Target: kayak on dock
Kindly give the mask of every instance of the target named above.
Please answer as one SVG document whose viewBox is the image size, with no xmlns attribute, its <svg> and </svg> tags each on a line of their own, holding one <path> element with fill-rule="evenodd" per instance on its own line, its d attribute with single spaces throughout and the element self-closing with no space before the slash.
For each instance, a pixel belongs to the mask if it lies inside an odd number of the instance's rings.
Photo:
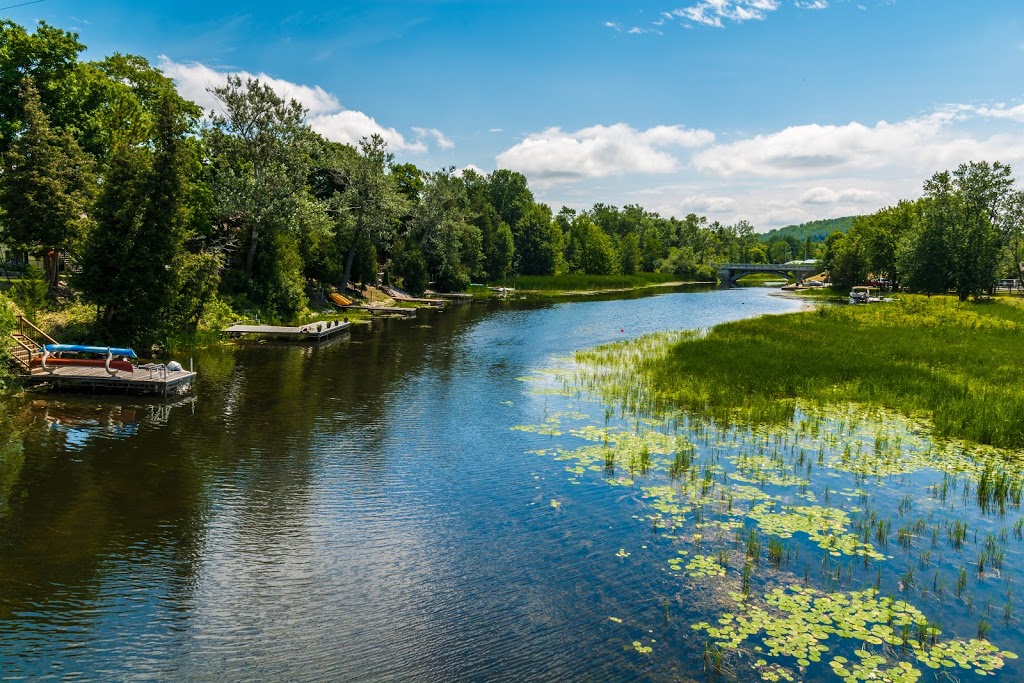
<svg viewBox="0 0 1024 683">
<path fill-rule="evenodd" d="M 43 346 L 43 353 L 41 357 L 31 358 L 30 367 L 39 367 L 45 370 L 57 367 L 101 367 L 111 374 L 121 371 L 133 374 L 135 367 L 127 358 L 138 358 L 134 350 L 127 348 L 105 347 L 65 344 L 48 344 Z M 90 354 L 102 357 L 96 358 L 63 357 L 64 353 L 77 354 Z"/>
<path fill-rule="evenodd" d="M 45 351 L 52 353 L 87 353 L 118 356 L 129 358 L 137 358 L 136 354 L 133 350 L 128 348 L 106 347 L 63 344 L 48 344 L 43 347 Z"/>
</svg>

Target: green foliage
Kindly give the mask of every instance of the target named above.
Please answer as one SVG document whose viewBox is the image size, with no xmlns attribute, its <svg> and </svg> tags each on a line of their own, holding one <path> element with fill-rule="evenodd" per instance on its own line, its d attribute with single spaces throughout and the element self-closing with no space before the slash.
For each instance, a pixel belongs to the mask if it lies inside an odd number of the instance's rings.
<svg viewBox="0 0 1024 683">
<path fill-rule="evenodd" d="M 638 240 L 634 234 L 628 234 L 622 240 L 619 251 L 619 268 L 621 273 L 625 275 L 632 275 L 637 272 L 640 264 L 640 254 Z"/>
<path fill-rule="evenodd" d="M 46 304 L 46 299 L 49 289 L 49 285 L 43 272 L 39 269 L 30 265 L 25 271 L 21 279 L 14 284 L 11 289 L 11 296 L 21 309 L 29 320 L 36 322 L 36 315 Z M 5 312 L 8 308 L 5 302 L 0 302 Z"/>
<path fill-rule="evenodd" d="M 20 84 L 20 96 L 23 109 L 24 124 L 5 155 L 3 172 L 0 176 L 0 205 L 5 215 L 5 239 L 32 252 L 43 253 L 51 289 L 56 286 L 59 272 L 59 253 L 76 248 L 89 227 L 88 211 L 94 187 L 93 165 L 69 132 L 53 129 L 32 79 L 27 76 Z"/>
<path fill-rule="evenodd" d="M 394 273 L 397 277 L 399 286 L 416 296 L 421 296 L 427 287 L 429 280 L 429 274 L 426 262 L 421 251 L 411 247 L 407 247 L 400 250 L 393 260 Z"/>
<path fill-rule="evenodd" d="M 824 242 L 828 236 L 834 232 L 845 233 L 851 228 L 856 216 L 817 220 L 804 223 L 771 230 L 761 235 L 762 241 L 769 244 L 778 240 L 790 237 L 801 243 L 809 238 L 814 242 Z"/>
<path fill-rule="evenodd" d="M 77 34 L 50 26 L 44 22 L 39 22 L 34 33 L 30 33 L 23 27 L 9 20 L 0 20 L 0 128 L 0 155 L 5 155 L 22 130 L 28 125 L 24 109 L 25 103 L 21 91 L 26 77 L 33 82 L 40 98 L 40 107 L 46 112 L 51 123 L 58 129 L 80 129 L 80 103 L 79 92 L 81 83 L 79 55 L 86 47 L 79 42 Z"/>
<path fill-rule="evenodd" d="M 565 240 L 564 257 L 568 272 L 601 275 L 614 274 L 618 269 L 618 255 L 610 237 L 588 216 L 575 216 L 575 212 L 568 214 L 565 208 L 559 215 L 559 224 Z"/>
<path fill-rule="evenodd" d="M 831 268 L 830 277 L 833 288 L 840 291 L 848 291 L 854 286 L 861 284 L 867 279 L 869 271 L 868 263 L 860 236 L 854 227 L 844 239 L 838 240 L 833 244 L 830 254 Z"/>
<path fill-rule="evenodd" d="M 808 313 L 763 317 L 718 326 L 705 336 L 685 340 L 665 357 L 643 366 L 632 381 L 649 387 L 657 404 L 678 406 L 728 421 L 738 413 L 756 420 L 789 419 L 796 398 L 824 404 L 850 401 L 880 405 L 910 414 L 923 410 L 931 413 L 937 433 L 1012 448 L 1024 448 L 1024 371 L 1017 360 L 1024 351 L 1024 305 L 1015 300 L 983 303 L 959 303 L 952 298 L 905 295 L 896 303 L 873 306 L 824 308 Z"/>
<path fill-rule="evenodd" d="M 9 386 L 13 377 L 10 372 L 12 339 L 11 334 L 16 328 L 16 320 L 12 303 L 4 295 L 0 293 L 0 388 Z M 0 468 L 3 464 L 0 457 Z"/>
<path fill-rule="evenodd" d="M 677 280 L 675 274 L 649 273 L 640 273 L 630 276 L 622 274 L 616 275 L 563 274 L 555 276 L 532 276 L 520 275 L 494 281 L 496 285 L 509 287 L 524 291 L 553 292 L 575 292 L 628 289 L 667 283 Z"/>
<path fill-rule="evenodd" d="M 556 223 L 552 220 L 551 211 L 547 206 L 534 204 L 528 208 L 513 229 L 513 235 L 515 243 L 516 271 L 524 275 L 553 275 L 557 273 L 562 261 L 561 249 L 562 235 Z"/>
<path fill-rule="evenodd" d="M 482 229 L 467 221 L 466 210 L 469 201 L 464 183 L 452 174 L 451 168 L 427 175 L 421 201 L 416 209 L 413 230 L 422 248 L 426 262 L 437 287 L 444 291 L 461 291 L 467 287 L 473 274 L 479 272 L 483 260 Z"/>
<path fill-rule="evenodd" d="M 88 243 L 82 261 L 83 271 L 77 282 L 87 299 L 99 307 L 103 331 L 109 338 L 146 347 L 174 336 L 194 332 L 205 300 L 214 291 L 220 258 L 210 253 L 189 253 L 186 247 L 189 234 L 191 208 L 187 205 L 189 174 L 198 163 L 184 137 L 191 126 L 188 112 L 177 109 L 177 98 L 167 96 L 159 103 L 153 141 L 146 147 L 120 145 L 112 152 L 103 191 L 96 205 L 97 226 Z"/>
<path fill-rule="evenodd" d="M 785 239 L 779 239 L 769 243 L 768 256 L 770 262 L 778 264 L 787 262 L 793 259 L 793 248 L 789 241 Z"/>
<path fill-rule="evenodd" d="M 290 272 L 274 272 L 285 265 L 268 258 L 260 258 L 260 264 L 269 271 L 256 271 L 257 258 L 263 245 L 268 249 L 279 249 L 282 242 L 276 235 L 291 232 L 304 203 L 310 201 L 307 185 L 316 138 L 304 123 L 305 111 L 296 100 L 285 101 L 267 84 L 251 79 L 243 83 L 238 76 L 230 76 L 226 84 L 211 91 L 222 107 L 222 113 L 214 115 L 203 135 L 215 162 L 210 180 L 220 220 L 231 229 L 245 248 L 243 265 L 246 276 L 282 282 L 291 282 L 300 275 L 301 269 Z M 281 301 L 293 301 L 290 293 L 270 297 Z"/>
</svg>

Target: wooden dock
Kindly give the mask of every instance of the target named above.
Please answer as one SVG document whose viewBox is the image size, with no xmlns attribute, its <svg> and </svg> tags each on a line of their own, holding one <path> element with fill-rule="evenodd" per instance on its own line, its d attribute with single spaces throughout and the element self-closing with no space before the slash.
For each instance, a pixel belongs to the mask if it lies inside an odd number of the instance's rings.
<svg viewBox="0 0 1024 683">
<path fill-rule="evenodd" d="M 401 307 L 373 306 L 369 305 L 352 305 L 341 307 L 346 310 L 357 310 L 369 312 L 372 315 L 397 315 L 407 317 L 415 317 L 417 308 Z"/>
<path fill-rule="evenodd" d="M 26 385 L 31 386 L 47 385 L 54 389 L 69 391 L 105 391 L 130 394 L 145 394 L 167 396 L 183 393 L 190 387 L 196 376 L 195 372 L 182 370 L 170 371 L 163 365 L 153 364 L 136 366 L 134 372 L 117 371 L 110 373 L 102 366 L 85 366 L 53 365 L 44 369 L 33 363 L 42 357 L 44 344 L 57 344 L 59 343 L 23 317 L 19 317 L 19 329 L 11 335 L 14 345 L 12 352 L 12 362 Z"/>
<path fill-rule="evenodd" d="M 77 367 L 61 366 L 46 370 L 36 368 L 29 374 L 23 375 L 23 381 L 29 385 L 42 385 L 47 384 L 53 388 L 63 390 L 93 390 L 137 394 L 146 394 L 167 396 L 185 392 L 195 379 L 197 373 L 185 370 L 171 371 L 156 369 L 137 368 L 133 373 L 118 372 L 112 375 L 107 373 L 103 367 Z"/>
<path fill-rule="evenodd" d="M 328 339 L 350 328 L 351 322 L 321 321 L 295 327 L 291 326 L 254 325 L 240 324 L 233 325 L 224 330 L 223 334 L 235 338 L 266 339 L 273 339 L 306 342 L 316 342 Z"/>
</svg>

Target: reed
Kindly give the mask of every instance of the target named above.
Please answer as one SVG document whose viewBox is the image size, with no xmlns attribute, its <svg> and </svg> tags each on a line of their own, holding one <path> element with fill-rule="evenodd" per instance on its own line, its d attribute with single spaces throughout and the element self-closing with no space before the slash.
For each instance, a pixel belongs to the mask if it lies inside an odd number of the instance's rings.
<svg viewBox="0 0 1024 683">
<path fill-rule="evenodd" d="M 602 372 L 622 372 L 620 404 L 649 413 L 680 408 L 722 421 L 778 422 L 792 419 L 797 399 L 822 404 L 856 402 L 882 406 L 908 414 L 930 412 L 936 434 L 1012 448 L 1024 447 L 1024 366 L 1018 362 L 1024 351 L 1024 303 L 1009 299 L 980 303 L 960 303 L 951 298 L 904 295 L 899 301 L 877 306 L 829 306 L 809 312 L 755 318 L 716 326 L 705 335 L 677 334 L 668 338 L 648 337 L 611 352 L 607 346 L 580 355 L 603 366 Z M 1001 500 L 1021 499 L 1020 480 L 987 480 L 980 495 L 999 510 Z"/>
</svg>

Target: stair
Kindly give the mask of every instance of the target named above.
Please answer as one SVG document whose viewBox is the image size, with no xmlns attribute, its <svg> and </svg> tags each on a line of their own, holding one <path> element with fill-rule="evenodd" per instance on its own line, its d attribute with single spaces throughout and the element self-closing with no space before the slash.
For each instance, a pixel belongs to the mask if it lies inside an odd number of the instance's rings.
<svg viewBox="0 0 1024 683">
<path fill-rule="evenodd" d="M 22 373 L 31 374 L 32 369 L 30 364 L 32 353 L 24 347 L 37 348 L 38 345 L 25 335 L 18 333 L 12 333 L 12 337 L 17 343 L 11 346 L 11 356 L 16 366 Z"/>
</svg>

